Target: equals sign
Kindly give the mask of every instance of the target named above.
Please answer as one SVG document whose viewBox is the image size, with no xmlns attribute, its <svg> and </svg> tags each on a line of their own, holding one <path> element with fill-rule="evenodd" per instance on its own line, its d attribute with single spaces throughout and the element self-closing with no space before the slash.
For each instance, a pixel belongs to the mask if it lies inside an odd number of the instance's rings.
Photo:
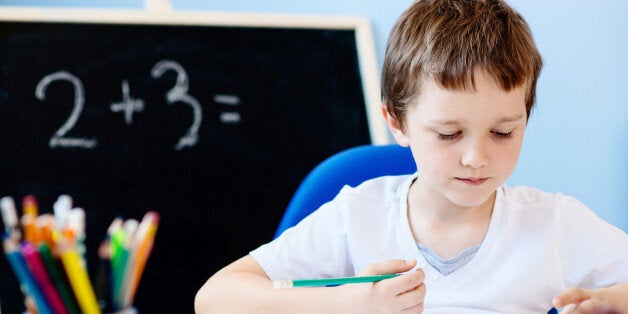
<svg viewBox="0 0 628 314">
<path fill-rule="evenodd" d="M 232 107 L 238 107 L 241 103 L 240 97 L 236 95 L 216 94 L 213 98 L 214 102 Z M 222 123 L 227 124 L 238 124 L 241 120 L 241 116 L 239 112 L 235 111 L 226 110 L 219 113 L 219 118 Z"/>
</svg>

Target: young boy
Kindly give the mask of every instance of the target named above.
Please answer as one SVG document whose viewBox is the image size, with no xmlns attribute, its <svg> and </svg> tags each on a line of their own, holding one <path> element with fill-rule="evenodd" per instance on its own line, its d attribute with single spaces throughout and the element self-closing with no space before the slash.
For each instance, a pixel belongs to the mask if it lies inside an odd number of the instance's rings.
<svg viewBox="0 0 628 314">
<path fill-rule="evenodd" d="M 552 307 L 577 306 L 576 311 L 587 312 L 599 306 L 610 306 L 619 311 L 628 311 L 628 236 L 622 231 L 601 220 L 574 198 L 523 187 L 509 188 L 504 183 L 516 166 L 528 118 L 535 100 L 535 89 L 542 62 L 527 24 L 521 16 L 501 0 L 418 0 L 402 15 L 393 28 L 388 42 L 382 77 L 383 114 L 396 141 L 411 148 L 419 172 L 412 175 L 383 177 L 368 181 L 355 188 L 345 187 L 337 197 L 278 238 L 219 271 L 200 289 L 195 300 L 196 312 L 339 313 L 419 313 L 423 311 L 447 313 L 545 313 Z M 274 289 L 272 280 L 388 274 L 398 273 L 397 277 L 373 283 L 341 285 L 337 287 Z"/>
</svg>

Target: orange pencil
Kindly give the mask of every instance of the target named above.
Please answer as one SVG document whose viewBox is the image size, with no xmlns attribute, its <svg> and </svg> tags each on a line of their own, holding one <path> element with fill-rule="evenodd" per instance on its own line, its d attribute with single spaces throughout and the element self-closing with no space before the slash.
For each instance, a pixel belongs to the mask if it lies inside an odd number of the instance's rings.
<svg viewBox="0 0 628 314">
<path fill-rule="evenodd" d="M 23 230 L 25 240 L 33 244 L 38 244 L 41 240 L 40 231 L 36 224 L 36 217 L 31 214 L 24 214 L 21 218 L 21 222 Z"/>
<path fill-rule="evenodd" d="M 21 222 L 23 229 L 24 234 L 24 238 L 28 241 L 33 244 L 38 244 L 41 240 L 40 230 L 37 225 L 36 221 L 38 214 L 38 208 L 36 198 L 32 195 L 26 195 L 22 200 L 22 213 Z"/>
<path fill-rule="evenodd" d="M 31 216 L 36 217 L 39 215 L 38 210 L 38 205 L 35 196 L 31 195 L 26 195 L 22 200 L 22 209 L 23 215 L 33 215 Z"/>
<path fill-rule="evenodd" d="M 131 273 L 129 284 L 124 299 L 124 306 L 126 307 L 131 306 L 134 298 L 143 272 L 147 261 L 153 247 L 155 236 L 160 218 L 158 213 L 151 211 L 145 214 L 138 228 L 136 239 L 133 249 L 133 260 L 134 264 Z"/>
<path fill-rule="evenodd" d="M 54 216 L 51 214 L 43 214 L 36 218 L 36 225 L 40 232 L 41 241 L 47 244 L 54 256 L 57 256 L 56 247 L 55 242 L 53 238 L 53 233 L 55 226 Z"/>
</svg>

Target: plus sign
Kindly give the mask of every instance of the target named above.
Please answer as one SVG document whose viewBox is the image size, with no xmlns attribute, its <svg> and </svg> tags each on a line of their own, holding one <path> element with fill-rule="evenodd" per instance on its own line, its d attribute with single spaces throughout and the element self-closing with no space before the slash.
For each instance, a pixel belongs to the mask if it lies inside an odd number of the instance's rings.
<svg viewBox="0 0 628 314">
<path fill-rule="evenodd" d="M 110 109 L 113 112 L 124 112 L 124 116 L 126 124 L 132 124 L 132 121 L 134 112 L 142 112 L 144 108 L 144 101 L 140 99 L 134 99 L 130 97 L 129 86 L 128 82 L 126 79 L 122 81 L 122 101 L 111 104 Z"/>
</svg>

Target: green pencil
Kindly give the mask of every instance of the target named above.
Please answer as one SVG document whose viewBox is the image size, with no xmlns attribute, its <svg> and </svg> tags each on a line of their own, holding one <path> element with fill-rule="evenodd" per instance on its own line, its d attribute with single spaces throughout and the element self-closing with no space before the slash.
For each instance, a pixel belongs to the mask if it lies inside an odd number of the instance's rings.
<svg viewBox="0 0 628 314">
<path fill-rule="evenodd" d="M 68 310 L 72 314 L 79 314 L 80 312 L 69 286 L 65 279 L 59 264 L 55 260 L 53 257 L 49 247 L 46 243 L 39 244 L 38 249 L 46 267 L 51 278 L 57 288 L 60 295 L 64 303 Z"/>
<path fill-rule="evenodd" d="M 337 285 L 357 283 L 369 283 L 376 282 L 398 276 L 400 274 L 384 274 L 386 275 L 369 276 L 347 277 L 331 278 L 311 279 L 289 280 L 274 281 L 273 284 L 274 288 L 308 287 L 334 286 Z"/>
</svg>

